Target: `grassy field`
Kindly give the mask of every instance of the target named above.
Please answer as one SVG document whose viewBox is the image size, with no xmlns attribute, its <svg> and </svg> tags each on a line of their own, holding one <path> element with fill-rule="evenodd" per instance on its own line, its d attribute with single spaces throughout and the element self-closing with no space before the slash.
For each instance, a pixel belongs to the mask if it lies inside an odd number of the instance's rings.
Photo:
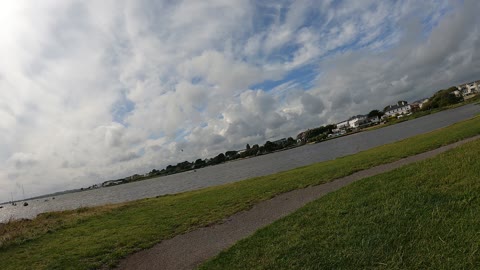
<svg viewBox="0 0 480 270">
<path fill-rule="evenodd" d="M 19 221 L 0 226 L 0 269 L 89 269 L 114 265 L 121 258 L 130 253 L 149 247 L 162 240 L 187 231 L 219 221 L 236 212 L 247 209 L 257 202 L 268 199 L 280 193 L 312 185 L 321 184 L 357 171 L 436 148 L 480 133 L 480 117 L 476 117 L 446 128 L 331 161 L 323 162 L 272 175 L 254 178 L 234 183 L 175 195 L 165 196 L 116 205 L 92 208 L 84 208 L 73 211 L 43 214 L 31 221 Z"/>
<path fill-rule="evenodd" d="M 480 269 L 480 139 L 442 154 L 434 158 L 360 181 L 334 192 L 307 205 L 296 212 L 256 232 L 253 236 L 243 240 L 204 265 L 199 269 Z"/>
</svg>

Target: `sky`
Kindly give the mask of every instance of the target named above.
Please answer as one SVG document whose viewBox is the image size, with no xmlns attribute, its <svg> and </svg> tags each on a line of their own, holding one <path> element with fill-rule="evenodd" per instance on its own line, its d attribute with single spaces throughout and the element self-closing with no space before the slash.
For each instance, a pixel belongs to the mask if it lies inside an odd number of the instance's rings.
<svg viewBox="0 0 480 270">
<path fill-rule="evenodd" d="M 39 1 L 3 0 L 0 6 L 0 201 L 10 200 L 10 194 L 22 200 L 22 186 L 27 197 L 86 186 L 139 173 L 144 173 L 183 161 L 212 157 L 227 150 L 240 150 L 245 146 L 295 135 L 302 130 L 340 121 L 354 115 L 380 109 L 399 100 L 411 101 L 430 96 L 437 90 L 461 83 L 480 79 L 480 1 L 415 1 L 307 1 L 254 1 L 240 0 L 168 1 L 114 0 L 95 1 L 45 0 Z"/>
</svg>

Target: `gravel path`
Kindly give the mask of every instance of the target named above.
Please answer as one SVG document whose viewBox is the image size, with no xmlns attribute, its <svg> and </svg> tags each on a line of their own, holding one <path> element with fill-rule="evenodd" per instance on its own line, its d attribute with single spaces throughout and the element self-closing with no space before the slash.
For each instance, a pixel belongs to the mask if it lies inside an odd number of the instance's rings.
<svg viewBox="0 0 480 270">
<path fill-rule="evenodd" d="M 120 263 L 118 269 L 192 269 L 208 259 L 216 255 L 221 251 L 231 246 L 241 239 L 249 236 L 259 229 L 295 211 L 306 204 L 355 181 L 386 172 L 419 161 L 424 160 L 466 143 L 480 138 L 480 135 L 427 152 L 399 160 L 395 162 L 370 168 L 325 184 L 304 188 L 279 195 L 267 201 L 260 202 L 249 210 L 237 213 L 225 219 L 222 223 L 202 228 L 165 240 L 149 249 L 130 255 Z"/>
</svg>

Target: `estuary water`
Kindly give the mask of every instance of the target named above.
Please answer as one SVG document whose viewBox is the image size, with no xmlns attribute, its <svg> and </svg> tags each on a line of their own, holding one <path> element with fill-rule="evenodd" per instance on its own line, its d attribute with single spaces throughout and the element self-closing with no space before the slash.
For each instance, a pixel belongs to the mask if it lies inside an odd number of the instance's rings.
<svg viewBox="0 0 480 270">
<path fill-rule="evenodd" d="M 82 207 L 102 205 L 129 201 L 169 194 L 173 194 L 236 181 L 258 176 L 266 175 L 295 168 L 352 154 L 385 144 L 390 143 L 416 135 L 432 131 L 472 117 L 480 113 L 480 106 L 474 105 L 467 105 L 459 108 L 445 111 L 375 130 L 362 132 L 312 145 L 307 145 L 288 150 L 261 156 L 231 162 L 186 172 L 122 185 L 55 196 L 55 199 L 49 198 L 28 201 L 29 205 L 25 207 L 20 203 L 16 206 L 4 205 L 0 212 L 0 223 L 9 219 L 32 218 L 41 213 L 55 211 L 74 209 Z"/>
</svg>

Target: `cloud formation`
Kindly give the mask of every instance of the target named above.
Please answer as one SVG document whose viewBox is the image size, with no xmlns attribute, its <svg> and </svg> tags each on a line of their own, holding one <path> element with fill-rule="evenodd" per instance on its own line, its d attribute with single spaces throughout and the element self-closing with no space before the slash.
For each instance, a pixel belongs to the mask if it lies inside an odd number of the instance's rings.
<svg viewBox="0 0 480 270">
<path fill-rule="evenodd" d="M 301 130 L 340 120 L 403 99 L 411 100 L 428 96 L 435 90 L 479 78 L 480 71 L 479 4 L 475 1 L 287 1 L 92 1 L 45 1 L 37 2 L 13 0 L 0 2 L 0 162 L 0 201 L 8 200 L 11 192 L 20 197 L 19 186 L 23 185 L 28 196 L 86 186 L 106 180 L 149 171 L 187 160 L 209 157 L 230 149 L 241 149 L 246 145 L 294 135 Z"/>
</svg>

